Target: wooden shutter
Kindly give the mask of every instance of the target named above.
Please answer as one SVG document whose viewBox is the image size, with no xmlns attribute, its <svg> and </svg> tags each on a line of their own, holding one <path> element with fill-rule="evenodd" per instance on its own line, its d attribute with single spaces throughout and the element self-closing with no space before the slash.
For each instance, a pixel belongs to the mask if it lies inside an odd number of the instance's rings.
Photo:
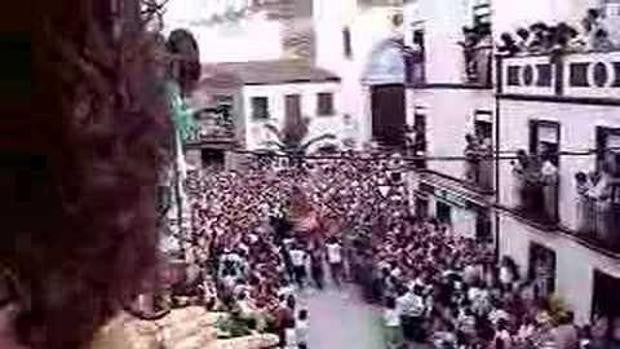
<svg viewBox="0 0 620 349">
<path fill-rule="evenodd" d="M 532 154 L 537 154 L 538 152 L 538 126 L 539 122 L 536 120 L 530 120 L 529 127 L 529 152 Z"/>
</svg>

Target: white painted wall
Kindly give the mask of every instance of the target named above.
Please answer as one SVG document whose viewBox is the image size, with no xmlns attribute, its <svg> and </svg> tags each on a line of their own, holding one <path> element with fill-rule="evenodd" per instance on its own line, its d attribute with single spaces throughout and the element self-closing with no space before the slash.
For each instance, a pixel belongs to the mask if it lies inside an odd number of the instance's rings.
<svg viewBox="0 0 620 349">
<path fill-rule="evenodd" d="M 223 14 L 226 9 L 226 1 L 171 0 L 166 7 L 164 18 L 164 32 L 168 33 L 176 28 L 184 28 L 190 30 L 196 38 L 199 45 L 201 62 L 239 62 L 255 60 L 267 60 L 280 58 L 283 54 L 282 39 L 282 23 L 265 19 L 264 13 L 255 13 L 248 17 L 235 22 L 216 24 L 208 24 L 206 20 L 216 13 Z M 246 0 L 230 1 L 234 8 L 242 8 Z"/>
<path fill-rule="evenodd" d="M 500 254 L 511 256 L 519 266 L 522 276 L 528 269 L 530 243 L 534 242 L 554 250 L 556 254 L 556 291 L 567 303 L 575 313 L 577 324 L 586 324 L 590 320 L 591 306 L 593 294 L 593 270 L 597 269 L 614 277 L 620 277 L 620 262 L 591 250 L 578 243 L 569 236 L 538 231 L 510 216 L 500 215 Z"/>
<path fill-rule="evenodd" d="M 407 89 L 407 101 L 408 123 L 413 125 L 413 114 L 416 106 L 423 107 L 426 113 L 426 120 L 427 154 L 431 156 L 462 156 L 466 145 L 465 134 L 474 132 L 474 114 L 476 110 L 485 110 L 494 112 L 494 98 L 491 90 L 445 89 Z M 465 179 L 465 161 L 428 161 L 428 168 L 457 178 Z"/>
<path fill-rule="evenodd" d="M 596 148 L 595 137 L 595 126 L 620 127 L 620 107 L 606 106 L 594 106 L 579 104 L 567 104 L 502 100 L 501 104 L 500 117 L 500 137 L 502 150 L 529 149 L 529 119 L 535 119 L 555 121 L 560 122 L 560 146 L 562 151 L 570 151 L 592 149 Z M 577 229 L 577 197 L 575 186 L 574 175 L 581 170 L 585 172 L 594 170 L 595 162 L 595 156 L 563 156 L 560 161 L 559 176 L 560 174 L 559 207 L 560 220 L 563 225 L 572 229 Z M 512 173 L 512 167 L 509 161 L 501 161 L 500 166 L 500 201 L 502 205 L 513 207 L 517 204 L 517 200 Z"/>
<path fill-rule="evenodd" d="M 464 83 L 464 60 L 462 48 L 457 43 L 463 40 L 462 27 L 472 23 L 471 0 L 419 0 L 405 4 L 404 15 L 405 37 L 407 43 L 411 45 L 413 28 L 423 28 L 425 33 L 426 65 L 426 77 L 428 83 Z"/>
<path fill-rule="evenodd" d="M 476 212 L 454 204 L 448 201 L 442 200 L 433 195 L 431 195 L 428 200 L 429 206 L 429 211 L 428 213 L 429 217 L 437 217 L 437 202 L 440 201 L 450 206 L 451 208 L 450 214 L 451 226 L 451 232 L 454 234 L 465 237 L 475 239 L 476 235 L 476 222 L 477 214 Z"/>
<path fill-rule="evenodd" d="M 341 79 L 342 93 L 342 113 L 351 115 L 360 127 L 358 144 L 370 140 L 371 135 L 370 128 L 371 119 L 368 88 L 361 83 L 363 73 L 368 63 L 370 54 L 377 44 L 390 37 L 400 34 L 395 31 L 391 22 L 391 15 L 400 12 L 400 8 L 390 7 L 372 7 L 361 9 L 357 7 L 357 0 L 314 0 L 314 18 L 316 37 L 316 64 L 338 74 Z M 352 58 L 347 58 L 344 54 L 343 30 L 347 26 L 351 34 Z"/>
<path fill-rule="evenodd" d="M 263 142 L 271 139 L 271 134 L 265 130 L 264 125 L 269 123 L 283 127 L 285 119 L 285 96 L 291 94 L 301 94 L 301 102 L 302 117 L 309 117 L 311 120 L 308 138 L 328 132 L 336 135 L 341 139 L 345 137 L 342 108 L 343 102 L 339 84 L 335 82 L 325 82 L 323 83 L 304 83 L 273 85 L 245 86 L 243 92 L 246 127 L 246 147 L 250 150 L 264 148 Z M 252 120 L 252 108 L 251 101 L 252 97 L 267 97 L 270 116 L 270 120 Z M 334 109 L 334 116 L 317 116 L 317 93 L 333 93 Z"/>
</svg>

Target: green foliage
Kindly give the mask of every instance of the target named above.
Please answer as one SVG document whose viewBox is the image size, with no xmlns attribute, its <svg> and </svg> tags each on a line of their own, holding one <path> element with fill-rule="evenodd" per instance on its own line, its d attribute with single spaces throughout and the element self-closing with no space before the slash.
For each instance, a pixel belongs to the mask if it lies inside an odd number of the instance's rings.
<svg viewBox="0 0 620 349">
<path fill-rule="evenodd" d="M 310 147 L 315 144 L 324 140 L 335 140 L 336 136 L 330 133 L 323 134 L 304 141 L 309 132 L 310 118 L 287 117 L 283 129 L 279 130 L 275 125 L 265 125 L 266 129 L 272 133 L 275 137 L 277 141 L 269 141 L 264 144 L 270 147 L 275 148 L 284 153 L 296 157 L 300 157 L 305 155 Z"/>
<path fill-rule="evenodd" d="M 569 310 L 568 306 L 563 299 L 559 296 L 554 294 L 549 299 L 549 312 L 552 319 L 555 324 L 559 324 L 561 320 L 565 318 Z"/>
<path fill-rule="evenodd" d="M 219 317 L 214 326 L 218 329 L 218 338 L 233 338 L 246 336 L 251 334 L 251 331 L 248 325 L 248 321 L 244 319 L 233 313 L 231 314 Z"/>
</svg>

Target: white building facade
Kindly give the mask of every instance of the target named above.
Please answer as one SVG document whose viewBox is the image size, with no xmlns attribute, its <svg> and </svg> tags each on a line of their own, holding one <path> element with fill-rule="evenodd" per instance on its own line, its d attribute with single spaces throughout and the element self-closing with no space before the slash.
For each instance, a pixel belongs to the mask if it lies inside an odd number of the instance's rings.
<svg viewBox="0 0 620 349">
<path fill-rule="evenodd" d="M 399 54 L 394 55 L 395 47 L 389 43 L 393 40 L 402 40 L 402 1 L 314 0 L 313 16 L 316 35 L 316 64 L 338 74 L 341 79 L 342 103 L 342 113 L 347 116 L 356 131 L 356 149 L 373 140 L 372 86 L 391 85 L 404 85 L 404 68 L 402 58 Z M 404 103 L 404 95 L 400 100 Z"/>
<path fill-rule="evenodd" d="M 413 185 L 416 189 L 415 209 L 419 214 L 433 216 L 453 227 L 454 232 L 489 242 L 493 224 L 491 209 L 494 198 L 494 177 L 492 161 L 480 161 L 475 164 L 458 158 L 464 156 L 467 144 L 466 135 L 474 136 L 489 152 L 494 142 L 494 92 L 492 88 L 491 57 L 490 2 L 481 1 L 420 0 L 406 2 L 404 8 L 405 44 L 414 50 L 406 97 L 407 122 L 412 125 L 418 140 L 416 154 L 436 157 L 438 160 L 427 160 L 417 172 Z M 487 33 L 479 37 L 468 61 L 463 48 L 466 39 L 463 32 L 463 28 L 486 28 Z M 468 63 L 476 68 L 468 70 Z"/>
<path fill-rule="evenodd" d="M 611 308 L 617 312 L 616 306 L 604 303 L 611 297 L 618 299 L 611 289 L 620 287 L 620 199 L 617 179 L 620 157 L 615 156 L 620 138 L 620 88 L 619 51 L 604 53 L 568 53 L 556 58 L 552 63 L 548 57 L 525 56 L 501 59 L 497 101 L 499 137 L 503 152 L 513 154 L 521 150 L 530 157 L 528 167 L 537 174 L 535 161 L 542 162 L 542 183 L 521 175 L 521 161 L 498 161 L 499 178 L 498 229 L 500 254 L 511 256 L 533 276 L 540 270 L 549 277 L 545 292 L 556 292 L 574 309 L 578 320 L 583 323 Z"/>
<path fill-rule="evenodd" d="M 429 159 L 412 175 L 418 213 L 431 215 L 451 224 L 455 233 L 489 239 L 482 234 L 489 231 L 499 257 L 510 256 L 520 267 L 521 278 L 531 280 L 540 296 L 556 294 L 575 312 L 577 323 L 585 324 L 607 313 L 620 317 L 617 292 L 620 288 L 620 193 L 617 180 L 620 166 L 615 147 L 620 146 L 620 57 L 618 51 L 616 1 L 528 1 L 515 3 L 503 1 L 466 1 L 419 0 L 406 2 L 404 10 L 405 43 L 416 50 L 411 84 L 407 91 L 407 120 L 420 125 L 416 130 L 424 135 L 421 147 Z M 511 57 L 495 57 L 487 54 L 491 44 L 495 53 L 499 53 L 498 42 L 502 33 L 528 27 L 538 22 L 551 26 L 564 22 L 580 30 L 581 21 L 592 7 L 605 14 L 601 21 L 612 42 L 606 52 L 575 50 L 557 54 L 521 52 Z M 468 52 L 464 29 L 478 26 L 488 22 L 493 41 L 485 37 Z M 495 156 L 494 160 L 483 161 L 485 155 Z M 477 149 L 478 157 L 471 157 L 471 149 Z"/>
</svg>

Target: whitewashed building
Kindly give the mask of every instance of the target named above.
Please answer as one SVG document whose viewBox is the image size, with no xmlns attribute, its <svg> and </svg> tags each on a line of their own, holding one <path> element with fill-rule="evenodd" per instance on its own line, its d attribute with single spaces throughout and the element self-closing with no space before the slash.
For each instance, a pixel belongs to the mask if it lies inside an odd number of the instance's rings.
<svg viewBox="0 0 620 349">
<path fill-rule="evenodd" d="M 402 28 L 402 0 L 313 0 L 314 25 L 316 34 L 316 64 L 338 74 L 341 78 L 342 104 L 342 112 L 351 122 L 356 135 L 355 147 L 360 148 L 375 138 L 381 138 L 384 131 L 381 127 L 389 122 L 394 123 L 394 129 L 401 129 L 405 125 L 404 93 L 405 73 L 403 57 Z"/>
<path fill-rule="evenodd" d="M 387 139 L 388 130 L 403 130 L 406 123 L 404 103 L 405 70 L 403 58 L 402 1 L 384 0 L 346 0 L 342 1 L 314 0 L 285 1 L 279 0 L 247 1 L 228 0 L 216 1 L 176 0 L 169 3 L 164 19 L 166 32 L 179 27 L 189 29 L 196 37 L 200 47 L 201 61 L 204 65 L 203 78 L 193 97 L 197 109 L 214 109 L 223 97 L 229 101 L 235 121 L 235 136 L 239 147 L 254 150 L 260 148 L 269 134 L 261 125 L 266 121 L 257 121 L 253 114 L 262 102 L 270 110 L 269 122 L 283 123 L 286 95 L 300 95 L 299 107 L 302 115 L 311 118 L 311 136 L 327 130 L 338 135 L 340 148 L 360 148 L 376 137 Z M 317 117 L 317 105 L 325 105 L 332 115 Z M 237 75 L 236 84 L 219 85 L 231 75 Z M 289 78 L 293 66 L 297 67 L 293 77 Z M 198 163 L 197 151 L 191 157 Z M 316 80 L 318 76 L 329 78 Z"/>
<path fill-rule="evenodd" d="M 608 311 L 619 318 L 620 262 L 620 189 L 617 182 L 620 159 L 616 154 L 620 139 L 620 55 L 618 38 L 610 35 L 616 47 L 608 52 L 579 51 L 556 54 L 527 54 L 497 59 L 496 118 L 500 150 L 505 154 L 513 154 L 520 149 L 527 154 L 525 172 L 522 160 L 502 160 L 497 163 L 498 175 L 497 231 L 500 254 L 510 256 L 523 267 L 522 274 L 547 279 L 541 286 L 540 292 L 556 292 L 575 312 L 578 322 L 585 323 Z M 583 1 L 558 2 L 554 1 L 526 1 L 523 6 L 541 10 L 516 11 L 510 6 L 494 5 L 493 25 L 503 31 L 533 24 L 533 12 L 541 15 L 540 21 L 551 23 L 567 22 L 577 28 L 589 8 L 596 8 L 607 14 L 606 21 L 610 34 L 619 28 L 612 26 L 620 16 L 616 1 Z"/>
<path fill-rule="evenodd" d="M 479 161 L 475 164 L 459 158 L 465 154 L 467 144 L 466 135 L 474 136 L 489 152 L 495 140 L 493 135 L 495 114 L 491 67 L 491 9 L 489 1 L 418 0 L 406 2 L 404 8 L 404 30 L 405 42 L 413 51 L 406 94 L 407 121 L 415 131 L 417 154 L 438 157 L 437 161 L 429 160 L 419 164 L 424 170 L 419 169 L 413 185 L 418 189 L 413 201 L 419 214 L 433 216 L 446 223 L 451 224 L 455 232 L 489 242 L 492 227 L 491 208 L 494 201 L 494 177 L 492 161 Z M 480 35 L 467 58 L 464 46 L 466 41 L 463 27 L 486 29 L 485 34 Z"/>
<path fill-rule="evenodd" d="M 510 256 L 520 267 L 521 277 L 533 280 L 540 295 L 555 293 L 574 311 L 578 323 L 587 323 L 606 313 L 620 317 L 620 307 L 617 292 L 620 288 L 620 200 L 617 180 L 620 157 L 614 155 L 620 142 L 620 59 L 618 50 L 611 47 L 605 52 L 581 51 L 569 53 L 524 53 L 509 57 L 492 58 L 492 64 L 481 68 L 483 62 L 489 62 L 488 44 L 497 43 L 502 33 L 515 31 L 539 22 L 552 26 L 564 22 L 580 30 L 582 18 L 591 7 L 605 14 L 602 20 L 613 44 L 620 44 L 617 37 L 618 1 L 577 1 L 531 0 L 522 2 L 417 0 L 406 2 L 404 11 L 405 43 L 416 50 L 414 64 L 410 67 L 412 79 L 407 92 L 407 119 L 420 124 L 417 130 L 423 134 L 422 150 L 430 157 L 414 175 L 418 210 L 450 223 L 456 233 L 481 237 L 481 232 L 491 231 L 498 256 Z M 463 27 L 474 27 L 482 22 L 490 23 L 493 40 L 474 47 L 473 51 L 464 52 L 465 41 Z M 452 158 L 467 155 L 466 134 L 473 134 L 478 145 L 484 145 L 483 154 L 495 154 L 495 161 L 476 161 L 477 169 L 465 158 Z"/>
<path fill-rule="evenodd" d="M 245 149 L 252 150 L 266 149 L 266 141 L 274 140 L 273 135 L 264 127 L 267 123 L 282 129 L 287 116 L 305 118 L 310 119 L 308 139 L 328 132 L 338 136 L 343 134 L 342 130 L 344 126 L 341 111 L 342 100 L 340 90 L 340 78 L 333 73 L 323 69 L 315 67 L 303 60 L 275 60 L 273 61 L 259 61 L 239 63 L 222 63 L 217 65 L 217 70 L 233 72 L 238 75 L 241 82 L 241 102 L 240 109 L 241 141 Z M 336 145 L 341 148 L 341 143 Z"/>
</svg>

